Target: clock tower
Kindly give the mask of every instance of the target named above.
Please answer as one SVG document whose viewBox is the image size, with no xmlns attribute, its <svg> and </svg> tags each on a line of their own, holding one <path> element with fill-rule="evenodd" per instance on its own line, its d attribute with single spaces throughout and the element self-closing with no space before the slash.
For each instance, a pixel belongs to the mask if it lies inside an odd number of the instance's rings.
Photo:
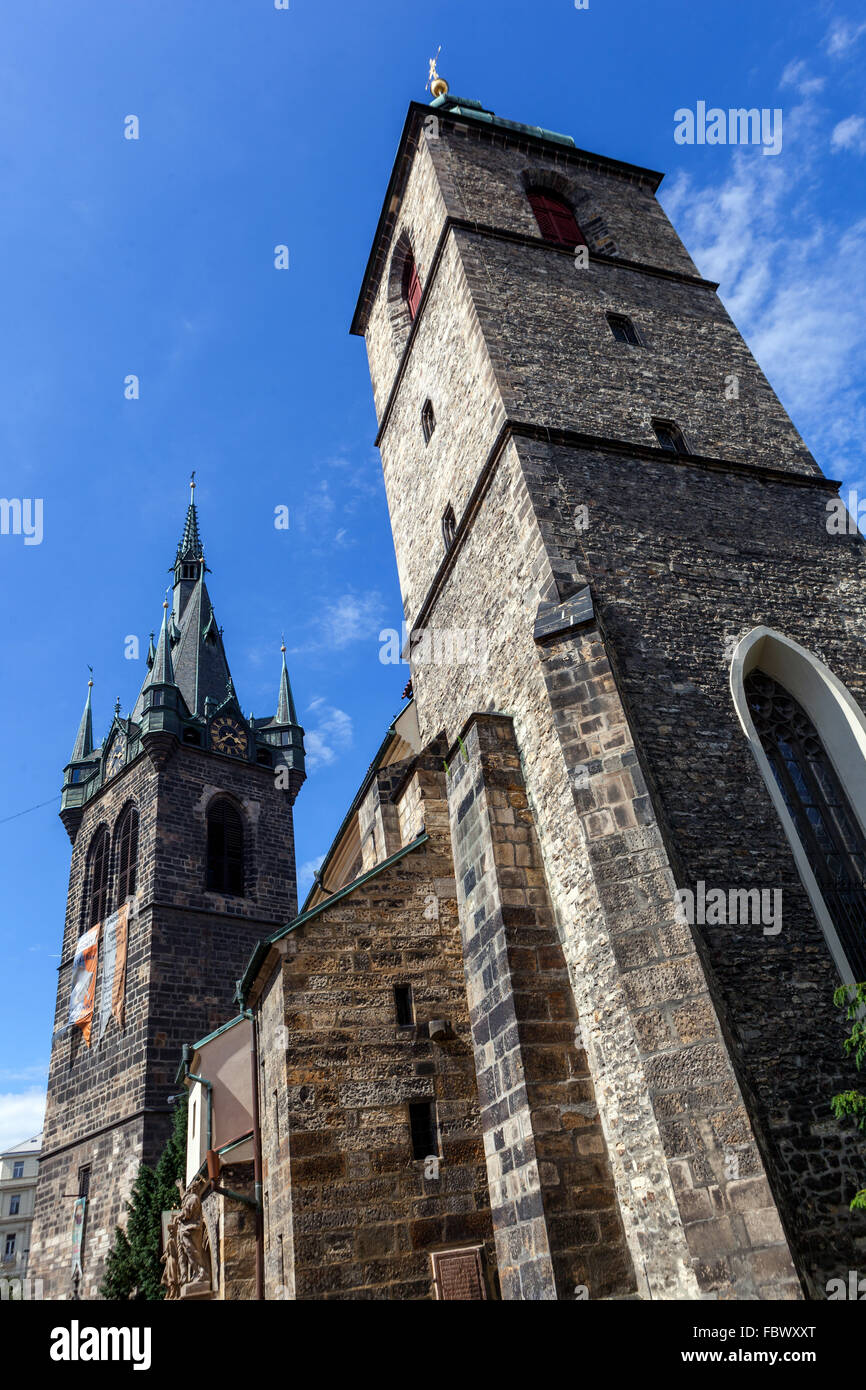
<svg viewBox="0 0 866 1390">
<path fill-rule="evenodd" d="M 259 938 L 294 917 L 297 905 L 292 805 L 305 778 L 303 732 L 297 720 L 283 648 L 274 716 L 243 715 L 207 587 L 193 483 L 184 531 L 174 560 L 172 601 L 165 600 L 159 636 L 149 644 L 146 676 L 130 715 L 121 715 L 119 701 L 104 740 L 94 745 L 91 687 L 64 779 L 60 814 L 73 846 L 46 1109 L 44 1154 L 38 1183 L 31 1266 L 47 1298 L 96 1297 L 116 1225 L 121 1222 L 139 1162 L 156 1162 L 171 1126 L 170 1096 L 182 1045 L 222 1024 L 234 1009 L 233 988 Z M 73 1222 L 84 1197 L 84 1236 L 79 1258 L 73 1243 Z"/>
</svg>

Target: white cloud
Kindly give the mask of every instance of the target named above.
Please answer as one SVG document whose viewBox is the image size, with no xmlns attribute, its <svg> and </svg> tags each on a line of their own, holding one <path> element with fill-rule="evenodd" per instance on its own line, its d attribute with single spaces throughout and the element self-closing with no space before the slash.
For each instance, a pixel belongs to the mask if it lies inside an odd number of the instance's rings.
<svg viewBox="0 0 866 1390">
<path fill-rule="evenodd" d="M 308 705 L 308 710 L 315 713 L 317 722 L 314 728 L 306 728 L 304 737 L 307 769 L 312 769 L 320 765 L 330 765 L 337 761 L 338 755 L 353 745 L 353 725 L 351 717 L 344 711 L 326 703 L 322 697 L 317 697 Z"/>
<path fill-rule="evenodd" d="M 786 116 L 786 158 L 769 162 L 750 150 L 733 150 L 720 183 L 697 188 L 690 177 L 678 176 L 663 200 L 704 276 L 718 280 L 724 303 L 808 444 L 828 474 L 855 483 L 863 467 L 862 440 L 866 431 L 866 406 L 857 374 L 866 346 L 866 324 L 859 308 L 866 296 L 866 220 L 848 224 L 821 214 L 831 201 L 821 197 L 822 153 L 828 148 L 821 113 L 805 102 Z"/>
<path fill-rule="evenodd" d="M 862 116 L 851 115 L 838 123 L 834 128 L 831 135 L 831 145 L 834 150 L 847 149 L 862 153 L 866 152 L 866 121 Z"/>
<path fill-rule="evenodd" d="M 45 1106 L 45 1091 L 37 1087 L 32 1087 L 25 1091 L 17 1093 L 0 1093 L 0 1149 L 11 1147 L 37 1135 L 42 1130 Z"/>
<path fill-rule="evenodd" d="M 807 97 L 821 91 L 825 84 L 825 79 L 821 77 L 808 77 L 806 63 L 802 60 L 794 60 L 788 64 L 784 70 L 780 80 L 780 86 L 793 86 L 802 96 Z"/>
<path fill-rule="evenodd" d="M 298 869 L 298 892 L 299 900 L 303 901 L 314 881 L 314 875 L 324 861 L 325 855 L 321 854 L 300 865 Z"/>
<path fill-rule="evenodd" d="M 866 22 L 856 25 L 850 23 L 843 19 L 837 19 L 832 24 L 825 39 L 825 47 L 828 54 L 835 57 L 841 56 L 849 49 L 866 30 Z"/>
</svg>

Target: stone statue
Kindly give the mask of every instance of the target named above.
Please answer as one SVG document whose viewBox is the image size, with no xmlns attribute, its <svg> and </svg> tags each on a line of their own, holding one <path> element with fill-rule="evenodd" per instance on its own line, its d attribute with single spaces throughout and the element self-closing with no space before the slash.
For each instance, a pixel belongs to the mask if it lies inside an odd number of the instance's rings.
<svg viewBox="0 0 866 1390">
<path fill-rule="evenodd" d="M 179 1219 L 179 1215 L 174 1215 L 168 1223 L 166 1248 L 161 1258 L 164 1267 L 160 1282 L 166 1289 L 165 1300 L 177 1300 L 180 1296 L 180 1271 L 178 1251 L 177 1230 Z"/>
<path fill-rule="evenodd" d="M 197 1193 L 191 1189 L 184 1194 L 177 1222 L 177 1243 L 181 1296 L 187 1296 L 192 1292 L 210 1291 L 211 1281 L 209 1262 L 205 1249 L 204 1240 L 205 1234 L 201 1202 Z"/>
</svg>

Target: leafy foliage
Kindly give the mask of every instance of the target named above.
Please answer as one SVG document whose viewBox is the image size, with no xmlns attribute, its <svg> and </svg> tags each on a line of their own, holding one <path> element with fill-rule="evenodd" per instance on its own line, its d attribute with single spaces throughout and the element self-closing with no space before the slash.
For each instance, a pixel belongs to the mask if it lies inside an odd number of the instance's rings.
<svg viewBox="0 0 866 1390">
<path fill-rule="evenodd" d="M 843 1044 L 844 1051 L 852 1059 L 858 1072 L 866 1066 L 866 981 L 855 985 L 843 985 L 834 992 L 834 1003 L 836 1007 L 845 1009 L 846 1020 L 851 1024 L 851 1029 Z M 837 1094 L 831 1098 L 831 1108 L 837 1119 L 851 1118 L 859 1130 L 866 1131 L 866 1093 L 852 1089 Z M 850 1204 L 850 1209 L 866 1211 L 866 1186 L 856 1193 Z"/>
</svg>

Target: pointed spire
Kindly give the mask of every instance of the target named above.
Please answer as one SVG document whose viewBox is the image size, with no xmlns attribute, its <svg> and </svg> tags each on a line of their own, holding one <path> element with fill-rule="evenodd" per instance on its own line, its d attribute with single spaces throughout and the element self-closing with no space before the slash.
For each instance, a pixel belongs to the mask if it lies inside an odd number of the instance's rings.
<svg viewBox="0 0 866 1390">
<path fill-rule="evenodd" d="M 150 635 L 149 647 L 146 660 L 147 668 L 149 671 L 152 667 L 156 656 L 156 650 L 154 644 L 154 632 L 151 630 Z"/>
<path fill-rule="evenodd" d="M 70 761 L 77 762 L 87 759 L 93 752 L 91 695 L 93 684 L 92 673 L 88 683 L 88 691 L 84 708 Z"/>
<path fill-rule="evenodd" d="M 175 682 L 169 633 L 169 617 L 168 602 L 164 599 L 163 608 L 163 618 L 153 663 L 144 686 L 164 684 L 173 685 Z"/>
<path fill-rule="evenodd" d="M 190 481 L 190 498 L 183 535 L 178 547 L 175 565 L 184 560 L 189 561 L 197 561 L 203 559 L 203 551 L 198 529 L 197 515 L 194 496 L 195 488 L 195 470 L 193 470 Z"/>
<path fill-rule="evenodd" d="M 284 725 L 297 725 L 298 723 L 287 668 L 285 642 L 281 644 L 282 660 L 282 667 L 279 690 L 278 705 L 274 723 Z"/>
</svg>

